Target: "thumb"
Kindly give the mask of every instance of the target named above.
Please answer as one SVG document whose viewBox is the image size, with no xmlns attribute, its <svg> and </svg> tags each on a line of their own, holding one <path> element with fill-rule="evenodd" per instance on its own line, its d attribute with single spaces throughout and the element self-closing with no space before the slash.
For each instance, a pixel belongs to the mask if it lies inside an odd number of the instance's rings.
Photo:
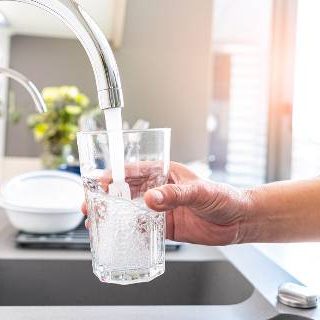
<svg viewBox="0 0 320 320">
<path fill-rule="evenodd" d="M 158 188 L 152 189 L 146 192 L 144 198 L 147 205 L 152 209 L 156 211 L 167 211 L 175 208 L 181 206 L 190 206 L 194 205 L 197 199 L 199 192 L 198 185 L 173 184 L 169 184 Z"/>
</svg>

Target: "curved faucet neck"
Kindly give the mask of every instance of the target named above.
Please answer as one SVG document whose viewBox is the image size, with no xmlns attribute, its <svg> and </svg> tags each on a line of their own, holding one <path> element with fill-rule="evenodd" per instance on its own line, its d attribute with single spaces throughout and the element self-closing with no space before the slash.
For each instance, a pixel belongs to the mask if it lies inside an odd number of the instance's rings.
<svg viewBox="0 0 320 320">
<path fill-rule="evenodd" d="M 97 87 L 99 103 L 101 109 L 113 108 L 118 107 L 123 107 L 123 96 L 118 68 L 114 56 L 107 40 L 104 34 L 94 21 L 79 4 L 72 0 L 0 0 L 0 1 L 14 1 L 29 4 L 40 8 L 52 14 L 62 20 L 75 34 L 86 51 L 92 66 L 95 77 Z"/>
<path fill-rule="evenodd" d="M 9 78 L 11 78 L 15 80 L 25 87 L 30 94 L 37 108 L 37 111 L 41 113 L 46 112 L 47 108 L 45 103 L 39 91 L 33 82 L 32 82 L 22 74 L 14 70 L 0 67 L 0 75 L 3 75 Z"/>
</svg>

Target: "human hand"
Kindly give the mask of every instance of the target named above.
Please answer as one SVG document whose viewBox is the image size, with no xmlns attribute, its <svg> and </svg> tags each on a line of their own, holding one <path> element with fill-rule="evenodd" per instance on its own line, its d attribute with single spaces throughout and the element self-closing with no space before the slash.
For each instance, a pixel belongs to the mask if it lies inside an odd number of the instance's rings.
<svg viewBox="0 0 320 320">
<path fill-rule="evenodd" d="M 246 231 L 243 225 L 245 221 L 251 202 L 249 193 L 224 184 L 218 184 L 201 179 L 186 167 L 178 163 L 172 162 L 170 167 L 169 184 L 147 191 L 144 197 L 147 205 L 153 210 L 161 212 L 166 212 L 167 228 L 167 238 L 177 241 L 209 245 L 223 245 L 241 242 Z"/>
</svg>

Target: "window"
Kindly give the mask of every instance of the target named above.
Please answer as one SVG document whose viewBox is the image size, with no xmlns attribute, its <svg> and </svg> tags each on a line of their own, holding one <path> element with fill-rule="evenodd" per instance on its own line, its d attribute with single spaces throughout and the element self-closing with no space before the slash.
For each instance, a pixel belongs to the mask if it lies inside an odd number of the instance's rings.
<svg viewBox="0 0 320 320">
<path fill-rule="evenodd" d="M 320 174 L 320 101 L 319 97 L 320 87 L 319 77 L 320 71 L 320 40 L 317 34 L 320 29 L 320 1 L 303 0 L 305 1 L 299 1 L 298 10 L 295 73 L 295 84 L 293 110 L 292 160 L 292 178 L 301 178 L 312 177 Z"/>
<path fill-rule="evenodd" d="M 251 185 L 263 183 L 266 178 L 268 111 L 268 92 L 271 25 L 272 0 L 240 0 L 236 1 L 230 0 L 216 0 L 214 9 L 213 44 L 213 93 L 210 111 L 209 129 L 211 129 L 210 148 L 211 169 L 213 170 L 213 177 L 235 185 Z"/>
</svg>

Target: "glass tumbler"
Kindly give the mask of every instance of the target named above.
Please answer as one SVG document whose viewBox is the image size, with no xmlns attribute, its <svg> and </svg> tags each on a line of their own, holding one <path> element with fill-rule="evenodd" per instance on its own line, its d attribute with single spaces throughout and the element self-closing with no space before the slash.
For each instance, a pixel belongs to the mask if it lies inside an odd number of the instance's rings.
<svg viewBox="0 0 320 320">
<path fill-rule="evenodd" d="M 122 131 L 124 148 L 125 179 L 130 189 L 131 199 L 118 197 L 109 192 L 109 187 L 112 183 L 112 170 L 110 160 L 110 147 L 109 140 L 113 136 L 106 131 L 92 132 L 80 132 L 77 137 L 82 181 L 84 186 L 88 213 L 88 225 L 92 257 L 93 273 L 103 282 L 121 284 L 123 285 L 142 282 L 148 282 L 164 273 L 165 269 L 165 214 L 151 211 L 144 202 L 144 195 L 147 190 L 167 184 L 170 162 L 170 143 L 171 129 L 150 129 L 148 130 L 134 130 Z"/>
</svg>

